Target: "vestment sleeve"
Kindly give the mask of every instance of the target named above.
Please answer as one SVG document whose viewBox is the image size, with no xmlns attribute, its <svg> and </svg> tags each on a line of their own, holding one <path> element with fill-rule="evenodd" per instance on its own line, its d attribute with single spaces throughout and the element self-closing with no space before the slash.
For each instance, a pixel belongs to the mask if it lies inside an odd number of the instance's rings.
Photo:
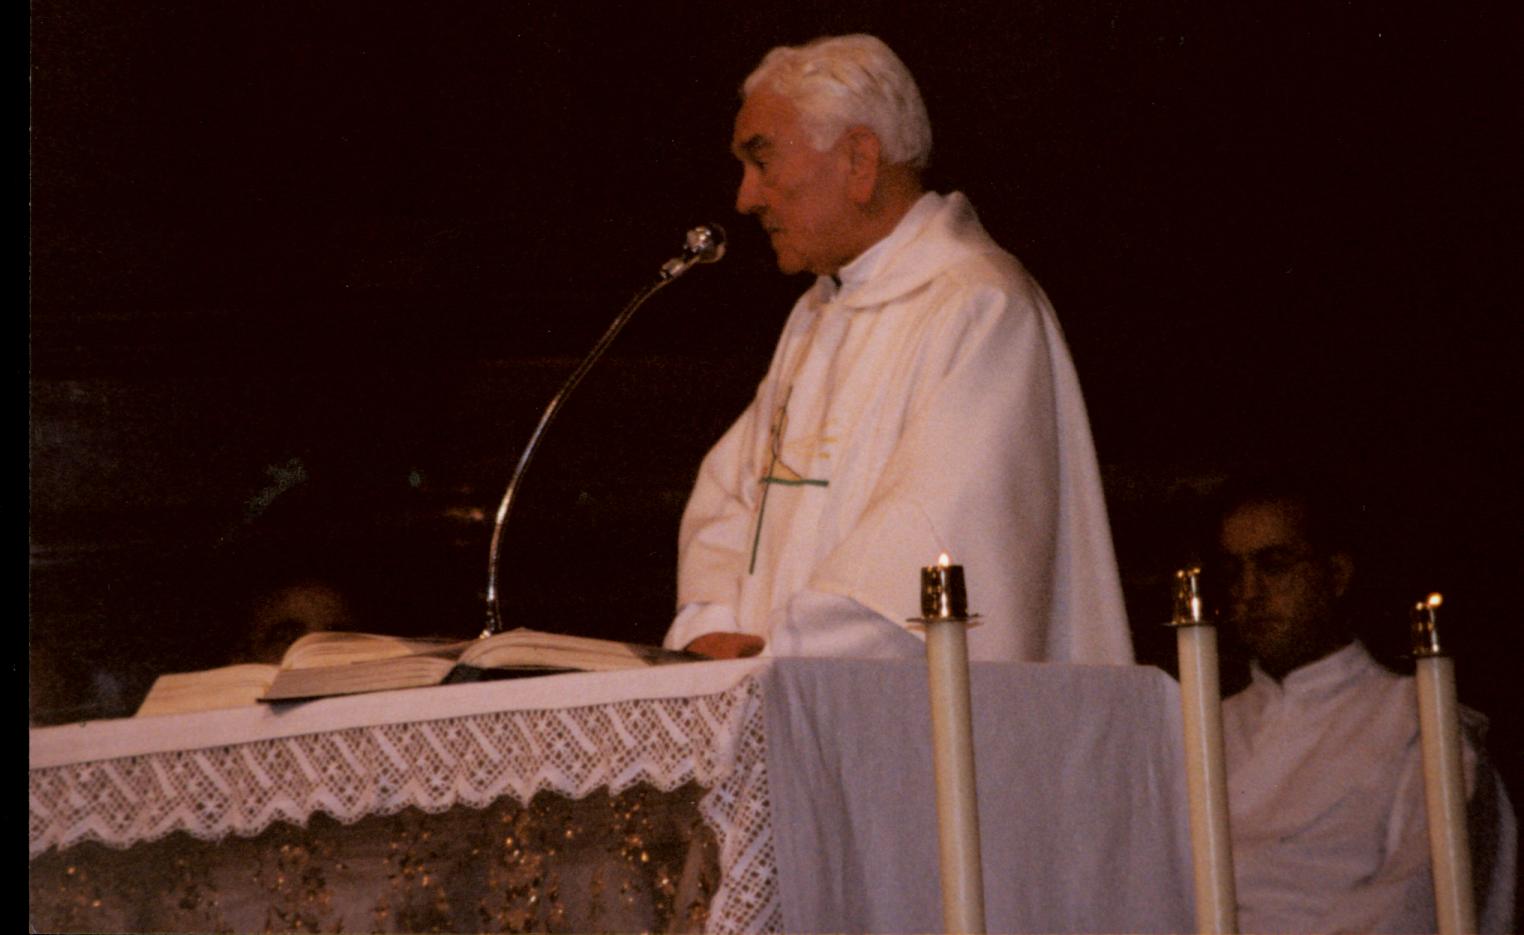
<svg viewBox="0 0 1524 935">
<path fill-rule="evenodd" d="M 663 644 L 678 649 L 702 633 L 739 630 L 736 611 L 741 577 L 745 571 L 745 546 L 752 510 L 746 478 L 754 476 L 746 462 L 745 446 L 753 431 L 760 401 L 755 400 L 704 458 L 682 519 L 679 540 L 678 595 L 679 612 Z"/>
<path fill-rule="evenodd" d="M 874 659 L 918 658 L 924 655 L 924 645 L 918 637 L 904 629 L 900 622 L 890 620 L 851 599 L 834 594 L 806 590 L 795 593 L 783 608 L 774 611 L 766 654 L 781 657 L 824 657 Z"/>
<path fill-rule="evenodd" d="M 1059 486 L 1058 431 L 1046 319 L 1031 303 L 991 286 L 954 284 L 944 294 L 925 297 L 931 306 L 908 372 L 892 375 L 913 382 L 897 443 L 855 522 L 814 571 L 809 590 L 843 596 L 899 626 L 919 609 L 919 570 L 945 552 L 965 568 L 975 612 L 1024 605 L 1025 620 L 1002 619 L 972 630 L 969 643 L 976 658 L 1044 658 Z"/>
<path fill-rule="evenodd" d="M 1407 756 L 1385 837 L 1385 854 L 1378 870 L 1333 906 L 1322 930 L 1333 932 L 1432 931 L 1436 923 L 1422 760 L 1416 738 L 1411 756 Z M 1469 800 L 1467 825 L 1471 851 L 1476 917 L 1480 932 L 1509 932 L 1512 920 L 1516 858 L 1516 827 L 1513 812 L 1497 776 L 1481 754 L 1480 736 L 1471 736 L 1463 746 L 1463 765 Z"/>
<path fill-rule="evenodd" d="M 708 603 L 691 603 L 682 606 L 671 624 L 663 642 L 665 648 L 680 650 L 686 648 L 691 641 L 707 633 L 740 631 L 734 609 L 724 604 Z"/>
</svg>

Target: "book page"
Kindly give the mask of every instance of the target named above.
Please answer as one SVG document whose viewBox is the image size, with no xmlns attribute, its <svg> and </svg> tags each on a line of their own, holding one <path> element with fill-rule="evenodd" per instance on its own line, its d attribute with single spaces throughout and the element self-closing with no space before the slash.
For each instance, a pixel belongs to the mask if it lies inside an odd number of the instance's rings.
<svg viewBox="0 0 1524 935">
<path fill-rule="evenodd" d="M 317 668 L 280 669 L 260 701 L 290 700 L 428 686 L 440 684 L 455 666 L 453 654 L 436 653 L 393 657 Z"/>
<path fill-rule="evenodd" d="M 460 654 L 460 664 L 480 668 L 541 668 L 586 671 L 610 671 L 690 659 L 688 654 L 673 652 L 660 647 L 517 628 L 473 642 Z"/>
<path fill-rule="evenodd" d="M 319 631 L 304 635 L 291 644 L 282 661 L 281 667 L 290 670 L 330 667 L 375 660 L 429 653 L 458 653 L 472 641 L 425 638 L 408 638 L 386 635 L 336 631 Z"/>
<path fill-rule="evenodd" d="M 156 680 L 134 716 L 145 716 L 221 709 L 255 704 L 275 679 L 278 668 L 272 665 L 256 664 L 241 664 L 194 672 L 164 674 Z"/>
</svg>

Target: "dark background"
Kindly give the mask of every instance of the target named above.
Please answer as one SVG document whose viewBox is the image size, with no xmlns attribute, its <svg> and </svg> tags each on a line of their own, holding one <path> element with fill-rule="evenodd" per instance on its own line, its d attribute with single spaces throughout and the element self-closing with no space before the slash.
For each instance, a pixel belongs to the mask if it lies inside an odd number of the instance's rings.
<svg viewBox="0 0 1524 935">
<path fill-rule="evenodd" d="M 1520 7 L 1516 5 L 1059 3 L 957 4 L 714 4 L 101 2 L 38 0 L 31 5 L 30 712 L 32 723 L 129 714 L 156 673 L 231 662 L 261 602 L 306 582 L 343 596 L 352 629 L 468 635 L 479 630 L 490 518 L 528 432 L 560 380 L 693 224 L 717 219 L 731 230 L 731 256 L 674 284 L 638 316 L 547 437 L 505 540 L 504 593 L 512 624 L 658 642 L 672 613 L 677 519 L 701 455 L 748 400 L 801 280 L 778 276 L 764 238 L 731 208 L 738 169 L 726 152 L 738 84 L 767 48 L 833 32 L 874 31 L 898 51 L 921 82 L 936 132 L 932 185 L 967 192 L 993 234 L 1033 270 L 1058 307 L 1087 395 L 1140 657 L 1171 669 L 1168 574 L 1196 553 L 1205 498 L 1228 476 L 1275 461 L 1340 474 L 1367 524 L 1363 623 L 1385 649 L 1403 646 L 1408 604 L 1435 587 L 1446 592 L 1445 634 L 1458 651 L 1463 699 L 1492 716 L 1494 750 L 1517 781 L 1521 742 L 1519 410 Z"/>
</svg>

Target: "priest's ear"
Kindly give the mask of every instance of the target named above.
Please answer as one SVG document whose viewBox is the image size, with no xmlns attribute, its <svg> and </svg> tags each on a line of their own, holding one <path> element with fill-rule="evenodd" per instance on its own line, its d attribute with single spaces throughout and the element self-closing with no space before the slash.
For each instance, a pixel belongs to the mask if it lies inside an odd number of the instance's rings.
<svg viewBox="0 0 1524 935">
<path fill-rule="evenodd" d="M 871 202 L 877 188 L 882 162 L 882 148 L 878 135 L 870 128 L 859 124 L 847 129 L 843 135 L 848 161 L 848 192 L 854 203 L 865 206 Z"/>
</svg>

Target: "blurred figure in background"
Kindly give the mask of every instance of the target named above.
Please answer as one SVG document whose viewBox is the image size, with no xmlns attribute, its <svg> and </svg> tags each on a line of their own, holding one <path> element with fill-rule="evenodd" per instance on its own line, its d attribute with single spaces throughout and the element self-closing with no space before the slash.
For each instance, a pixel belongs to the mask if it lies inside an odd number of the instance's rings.
<svg viewBox="0 0 1524 935">
<path fill-rule="evenodd" d="M 352 629 L 352 616 L 347 600 L 334 586 L 314 580 L 284 585 L 257 598 L 251 612 L 246 646 L 235 661 L 278 664 L 293 641 L 308 633 L 322 631 L 339 631 Z"/>
</svg>

